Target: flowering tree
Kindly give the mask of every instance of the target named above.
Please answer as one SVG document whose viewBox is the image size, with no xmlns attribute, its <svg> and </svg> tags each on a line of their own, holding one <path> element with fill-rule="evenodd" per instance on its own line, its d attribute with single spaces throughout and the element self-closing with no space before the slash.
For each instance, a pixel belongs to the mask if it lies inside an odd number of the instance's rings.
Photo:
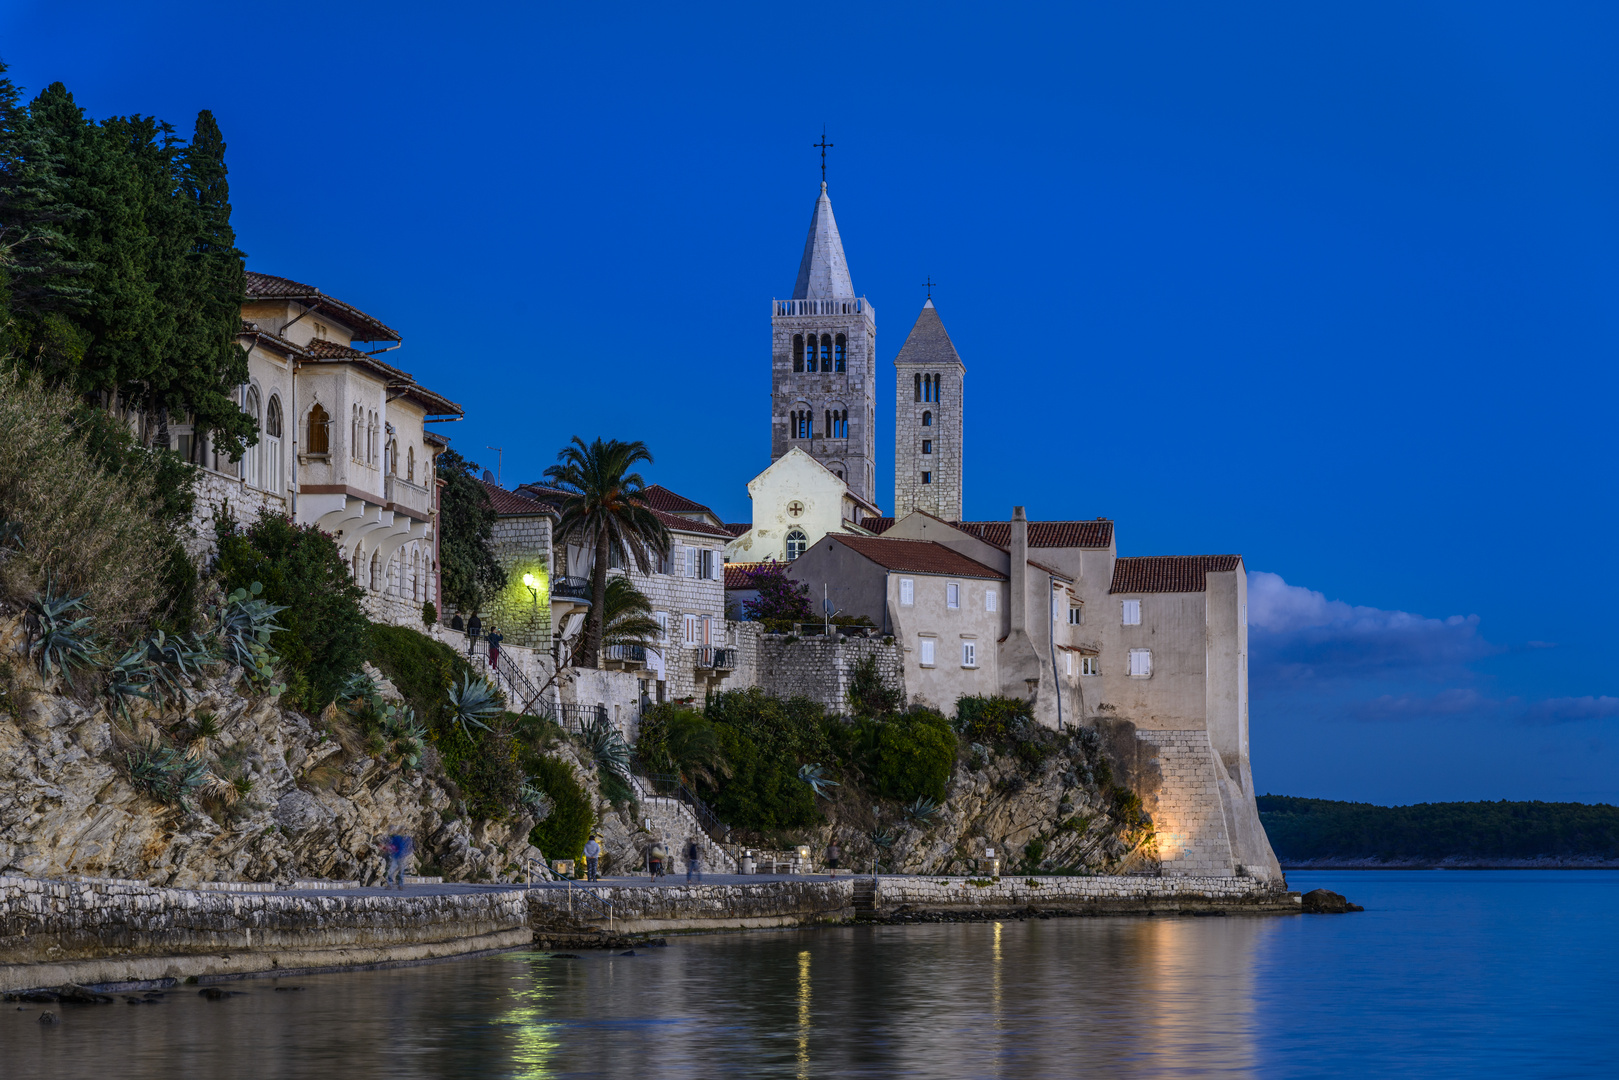
<svg viewBox="0 0 1619 1080">
<path fill-rule="evenodd" d="M 808 585 L 788 578 L 783 564 L 767 563 L 749 572 L 748 585 L 759 592 L 757 598 L 744 601 L 742 606 L 745 617 L 752 621 L 781 620 L 796 622 L 809 620 L 812 616 Z"/>
</svg>

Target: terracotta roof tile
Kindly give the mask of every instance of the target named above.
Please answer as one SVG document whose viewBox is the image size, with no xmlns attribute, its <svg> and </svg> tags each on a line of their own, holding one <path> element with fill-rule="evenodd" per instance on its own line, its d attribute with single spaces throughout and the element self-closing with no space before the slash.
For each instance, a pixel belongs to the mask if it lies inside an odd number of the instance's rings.
<svg viewBox="0 0 1619 1080">
<path fill-rule="evenodd" d="M 1076 548 L 1108 548 L 1113 540 L 1113 522 L 1106 519 L 1071 521 L 1029 521 L 1029 547 Z M 949 523 L 987 542 L 1006 549 L 1010 544 L 1010 521 L 963 521 Z"/>
<path fill-rule="evenodd" d="M 556 514 L 558 509 L 548 503 L 542 502 L 522 494 L 511 492 L 489 481 L 480 481 L 490 499 L 492 506 L 499 516 L 512 516 L 542 514 Z"/>
<path fill-rule="evenodd" d="M 1243 565 L 1241 555 L 1209 555 L 1203 556 L 1132 557 L 1116 559 L 1109 593 L 1181 593 L 1206 592 L 1206 574 L 1213 572 L 1231 572 Z"/>
<path fill-rule="evenodd" d="M 751 530 L 752 526 L 751 522 L 747 523 L 727 523 L 723 526 L 727 532 L 734 537 L 739 537 Z"/>
<path fill-rule="evenodd" d="M 672 513 L 702 513 L 713 514 L 712 510 L 708 507 L 686 498 L 660 485 L 655 484 L 645 488 L 645 502 L 654 509 Z"/>
<path fill-rule="evenodd" d="M 833 544 L 842 544 L 880 566 L 894 571 L 980 578 L 1004 579 L 1006 575 L 936 542 L 840 534 L 829 535 L 827 541 Z"/>
<path fill-rule="evenodd" d="M 879 536 L 893 526 L 896 519 L 892 517 L 874 517 L 863 518 L 858 524 L 863 528 Z"/>
<path fill-rule="evenodd" d="M 726 590 L 743 590 L 753 588 L 752 575 L 759 568 L 770 564 L 761 562 L 724 563 L 725 578 L 724 583 Z"/>
<path fill-rule="evenodd" d="M 250 271 L 246 271 L 246 297 L 247 301 L 284 299 L 298 302 L 309 308 L 326 313 L 349 327 L 357 339 L 368 341 L 401 341 L 400 335 L 391 328 L 356 308 L 323 293 L 316 287 L 281 277 Z"/>
<path fill-rule="evenodd" d="M 733 537 L 728 531 L 703 521 L 683 517 L 652 507 L 651 512 L 670 530 L 720 537 L 728 540 Z"/>
</svg>

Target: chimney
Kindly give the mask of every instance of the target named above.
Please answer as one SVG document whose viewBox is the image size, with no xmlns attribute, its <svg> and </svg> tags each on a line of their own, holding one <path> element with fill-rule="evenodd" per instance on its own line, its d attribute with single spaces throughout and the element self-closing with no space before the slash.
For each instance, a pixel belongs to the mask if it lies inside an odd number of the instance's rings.
<svg viewBox="0 0 1619 1080">
<path fill-rule="evenodd" d="M 1010 594 L 1009 629 L 1014 634 L 1026 631 L 1028 533 L 1026 513 L 1024 506 L 1015 506 L 1010 524 L 1010 549 L 1009 590 Z"/>
</svg>

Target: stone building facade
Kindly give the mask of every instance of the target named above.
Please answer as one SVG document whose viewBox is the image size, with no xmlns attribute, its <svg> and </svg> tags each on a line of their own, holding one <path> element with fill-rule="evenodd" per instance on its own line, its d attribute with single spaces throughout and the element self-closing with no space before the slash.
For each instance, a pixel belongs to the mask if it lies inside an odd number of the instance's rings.
<svg viewBox="0 0 1619 1080">
<path fill-rule="evenodd" d="M 926 302 L 896 359 L 895 412 L 894 515 L 897 519 L 919 510 L 950 522 L 962 519 L 964 375 L 966 370 L 930 298 Z"/>
<path fill-rule="evenodd" d="M 772 301 L 772 381 L 771 458 L 773 462 L 795 447 L 805 451 L 845 482 L 858 497 L 869 502 L 875 499 L 875 311 L 864 298 L 856 295 L 824 180 L 815 206 L 791 299 Z"/>
</svg>

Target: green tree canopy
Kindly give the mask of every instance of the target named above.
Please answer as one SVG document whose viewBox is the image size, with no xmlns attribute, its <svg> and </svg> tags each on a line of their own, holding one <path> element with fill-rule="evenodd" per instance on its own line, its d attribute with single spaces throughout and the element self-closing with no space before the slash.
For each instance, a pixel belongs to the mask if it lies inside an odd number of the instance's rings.
<svg viewBox="0 0 1619 1080">
<path fill-rule="evenodd" d="M 438 476 L 446 482 L 440 496 L 440 553 L 443 599 L 458 610 L 469 613 L 478 611 L 490 596 L 505 584 L 506 576 L 494 552 L 493 529 L 497 516 L 486 490 L 477 475 L 480 466 L 467 460 L 451 448 L 438 456 Z"/>
</svg>

